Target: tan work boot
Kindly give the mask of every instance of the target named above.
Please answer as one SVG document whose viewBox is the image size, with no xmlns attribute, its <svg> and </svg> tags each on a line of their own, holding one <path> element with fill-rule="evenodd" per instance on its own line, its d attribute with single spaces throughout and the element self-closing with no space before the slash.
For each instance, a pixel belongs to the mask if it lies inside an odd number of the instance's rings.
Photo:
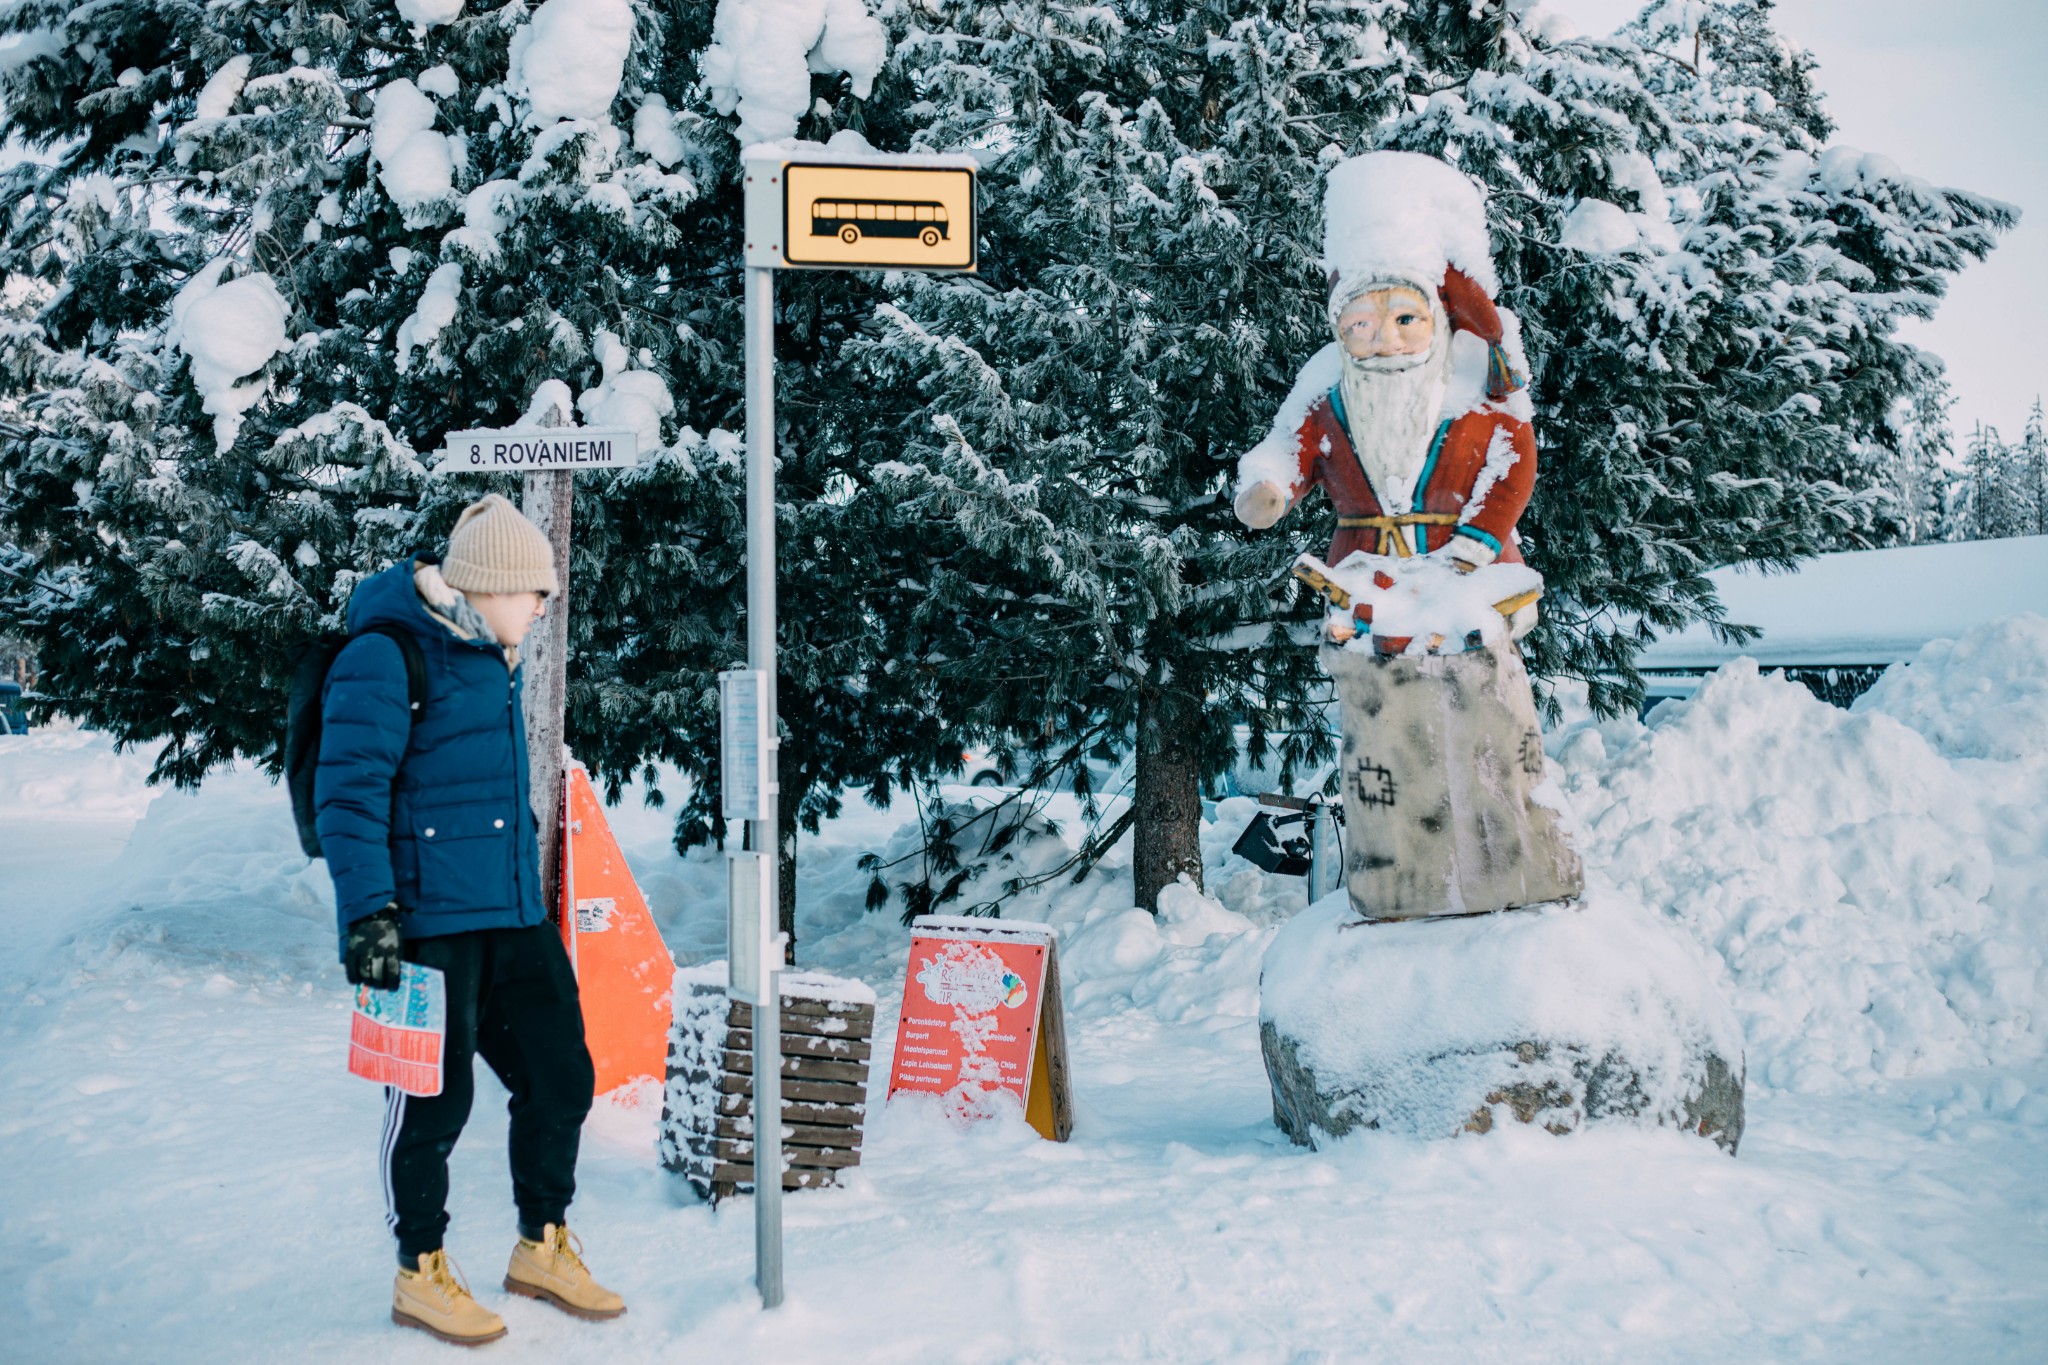
<svg viewBox="0 0 2048 1365">
<path fill-rule="evenodd" d="M 419 1256 L 417 1271 L 399 1270 L 395 1281 L 392 1318 L 397 1325 L 417 1328 L 453 1344 L 473 1346 L 503 1338 L 508 1330 L 500 1317 L 477 1302 L 446 1256 L 444 1249 Z"/>
<path fill-rule="evenodd" d="M 548 1224 L 540 1243 L 518 1238 L 503 1285 L 510 1293 L 547 1300 L 567 1313 L 593 1321 L 614 1318 L 625 1312 L 624 1299 L 596 1282 L 580 1258 L 580 1243 L 564 1224 Z"/>
</svg>

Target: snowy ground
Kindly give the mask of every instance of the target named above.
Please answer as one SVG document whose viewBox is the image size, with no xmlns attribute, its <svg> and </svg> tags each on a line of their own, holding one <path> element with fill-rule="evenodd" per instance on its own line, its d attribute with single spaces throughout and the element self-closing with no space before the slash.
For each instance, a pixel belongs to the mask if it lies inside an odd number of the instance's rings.
<svg viewBox="0 0 2048 1365">
<path fill-rule="evenodd" d="M 951 1362 L 1475 1360 L 2039 1360 L 2048 1334 L 2048 927 L 2048 621 L 2024 617 L 1930 651 L 1851 716 L 1739 664 L 1651 725 L 1573 723 L 1550 743 L 1593 872 L 1658 908 L 1712 951 L 1750 1049 L 1749 1130 L 1738 1159 L 1673 1133 L 1599 1129 L 1562 1139 L 1522 1130 L 1429 1144 L 1365 1134 L 1314 1155 L 1290 1148 L 1272 1124 L 1256 1034 L 1258 960 L 1277 923 L 1301 905 L 1299 883 L 1267 879 L 1225 851 L 1249 809 L 1227 801 L 1205 836 L 1213 898 L 1175 896 L 1161 922 L 1131 911 L 1125 872 L 1020 907 L 1061 927 L 1077 1110 L 1074 1141 L 1046 1145 L 1018 1125 L 958 1132 L 929 1111 L 878 1111 L 849 1187 L 788 1200 L 788 1305 L 764 1316 L 751 1290 L 752 1209 L 742 1200 L 713 1212 L 652 1162 L 652 1113 L 629 1105 L 601 1110 L 588 1127 L 575 1221 L 597 1270 L 630 1299 L 624 1321 L 585 1325 L 495 1288 L 511 1238 L 499 1088 L 484 1072 L 474 1121 L 455 1157 L 451 1251 L 513 1331 L 493 1359 Z M 450 1349 L 387 1323 L 390 1260 L 373 1161 L 381 1097 L 343 1072 L 344 1004 L 324 872 L 296 855 L 281 794 L 258 777 L 229 773 L 195 797 L 145 790 L 145 763 L 94 736 L 42 732 L 0 745 L 0 1333 L 10 1360 L 443 1360 Z M 802 852 L 804 961 L 869 980 L 883 1001 L 879 1040 L 892 1036 L 905 936 L 891 910 L 864 917 L 856 856 L 902 839 L 903 813 L 855 809 Z M 678 956 L 698 961 L 717 948 L 717 864 L 668 854 L 660 816 L 627 805 L 614 818 Z"/>
</svg>

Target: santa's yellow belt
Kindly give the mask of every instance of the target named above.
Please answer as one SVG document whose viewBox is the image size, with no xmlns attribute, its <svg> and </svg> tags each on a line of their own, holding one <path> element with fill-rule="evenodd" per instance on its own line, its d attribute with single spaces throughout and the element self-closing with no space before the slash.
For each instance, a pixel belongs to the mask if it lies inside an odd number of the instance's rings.
<svg viewBox="0 0 2048 1365">
<path fill-rule="evenodd" d="M 1396 534 L 1399 530 L 1416 526 L 1457 525 L 1460 519 L 1456 513 L 1408 513 L 1392 516 L 1339 516 L 1337 525 L 1341 529 L 1358 529 L 1377 530 L 1380 534 L 1377 551 L 1381 555 L 1391 553 L 1400 558 L 1412 557 L 1413 552 L 1406 538 Z"/>
</svg>

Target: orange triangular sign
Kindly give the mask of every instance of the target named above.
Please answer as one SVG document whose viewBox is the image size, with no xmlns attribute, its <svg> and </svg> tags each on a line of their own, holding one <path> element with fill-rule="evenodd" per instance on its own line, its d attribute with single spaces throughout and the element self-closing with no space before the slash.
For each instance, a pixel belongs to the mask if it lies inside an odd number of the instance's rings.
<svg viewBox="0 0 2048 1365">
<path fill-rule="evenodd" d="M 575 764 L 568 769 L 560 928 L 577 976 L 587 1044 L 595 1067 L 597 1095 L 645 1079 L 664 1078 L 675 966 L 613 834 L 585 769 Z"/>
</svg>

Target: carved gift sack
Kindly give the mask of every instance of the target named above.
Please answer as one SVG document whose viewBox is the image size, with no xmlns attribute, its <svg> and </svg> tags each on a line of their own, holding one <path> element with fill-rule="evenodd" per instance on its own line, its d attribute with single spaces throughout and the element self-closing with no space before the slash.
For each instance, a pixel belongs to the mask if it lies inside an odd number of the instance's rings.
<svg viewBox="0 0 2048 1365">
<path fill-rule="evenodd" d="M 1367 919 L 1406 919 L 1535 905 L 1577 896 L 1583 887 L 1580 863 L 1565 839 L 1554 812 L 1534 798 L 1544 775 L 1544 757 L 1527 674 L 1513 646 L 1416 657 L 1388 656 L 1356 648 L 1324 647 L 1321 662 L 1338 687 L 1343 719 L 1341 770 L 1346 821 L 1345 880 L 1353 907 Z"/>
</svg>

